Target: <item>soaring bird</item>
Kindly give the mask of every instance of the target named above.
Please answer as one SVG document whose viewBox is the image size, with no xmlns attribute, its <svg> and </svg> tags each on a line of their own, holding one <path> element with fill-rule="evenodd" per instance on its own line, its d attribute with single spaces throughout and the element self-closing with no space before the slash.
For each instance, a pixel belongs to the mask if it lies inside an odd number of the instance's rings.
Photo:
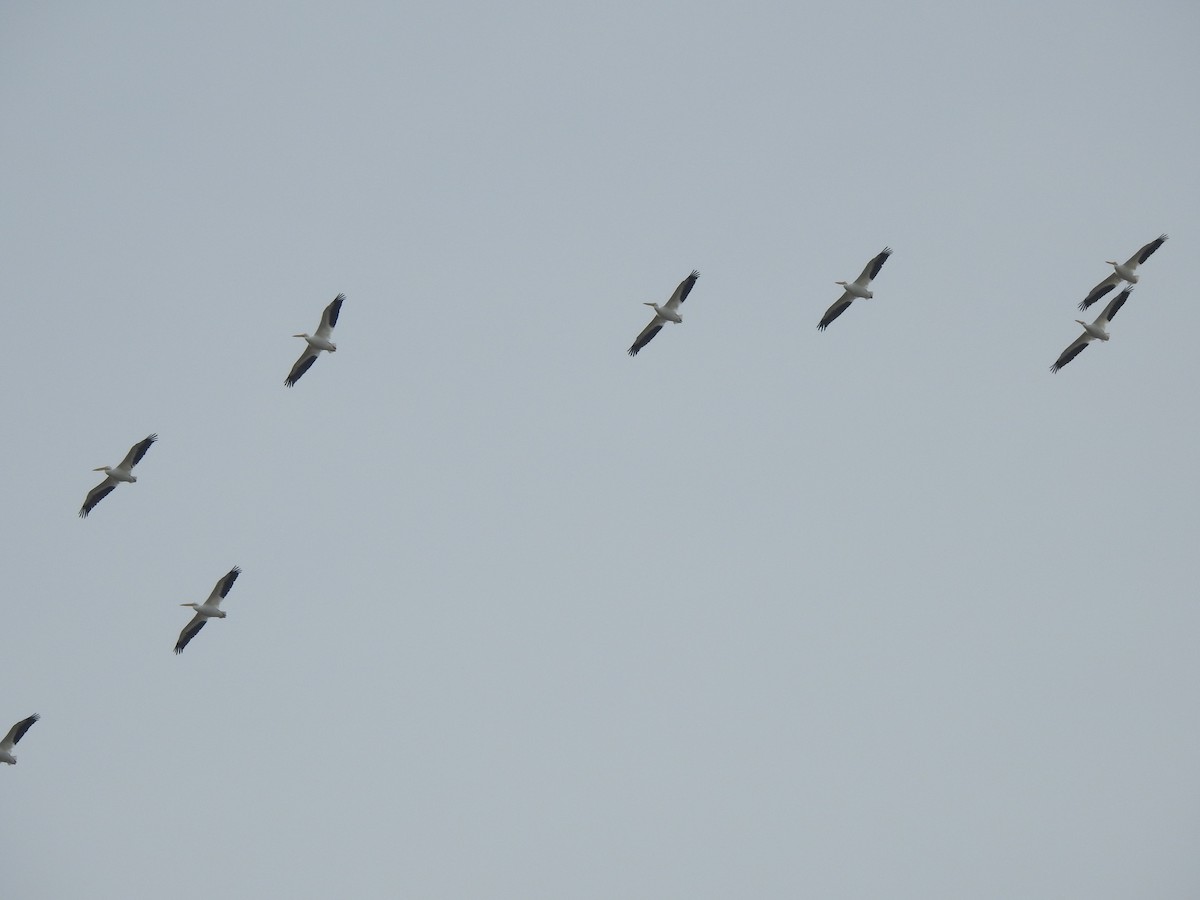
<svg viewBox="0 0 1200 900">
<path fill-rule="evenodd" d="M 651 306 L 655 311 L 655 316 L 637 337 L 628 351 L 630 356 L 636 356 L 639 351 L 656 336 L 666 322 L 682 323 L 682 318 L 677 311 L 679 306 L 685 301 L 699 276 L 699 271 L 693 270 L 678 286 L 666 303 L 661 306 L 657 303 L 645 302 L 644 305 Z"/>
<path fill-rule="evenodd" d="M 857 299 L 871 299 L 874 293 L 869 289 L 871 282 L 878 274 L 884 263 L 893 251 L 886 247 L 867 264 L 860 275 L 853 282 L 839 281 L 834 283 L 845 287 L 842 296 L 829 307 L 818 324 L 818 329 L 823 331 Z"/>
<path fill-rule="evenodd" d="M 1136 285 L 1140 279 L 1135 270 L 1142 264 L 1168 239 L 1168 235 L 1163 234 L 1156 239 L 1146 244 L 1123 264 L 1112 260 L 1105 261 L 1114 267 L 1114 273 L 1094 287 L 1079 305 L 1079 310 L 1085 310 L 1115 288 L 1123 281 Z"/>
<path fill-rule="evenodd" d="M 120 483 L 135 483 L 138 479 L 132 474 L 132 470 L 143 458 L 151 445 L 157 440 L 157 434 L 152 434 L 131 447 L 121 462 L 116 467 L 102 466 L 92 471 L 105 471 L 107 478 L 88 493 L 79 512 L 79 517 L 87 517 L 94 507 Z"/>
<path fill-rule="evenodd" d="M 1084 333 L 1065 349 L 1051 368 L 1051 372 L 1056 372 L 1072 360 L 1088 346 L 1092 341 L 1099 340 L 1106 343 L 1110 338 L 1107 328 L 1108 324 L 1131 294 L 1133 288 L 1126 288 L 1118 296 L 1111 300 L 1102 313 L 1090 324 L 1082 320 L 1074 320 L 1084 327 Z"/>
<path fill-rule="evenodd" d="M 219 608 L 222 599 L 226 596 L 242 570 L 235 566 L 217 582 L 209 596 L 202 604 L 184 603 L 179 605 L 192 608 L 196 611 L 194 616 L 181 632 L 174 648 L 176 654 L 180 654 L 194 636 L 203 628 L 209 618 L 225 618 L 227 613 Z"/>
<path fill-rule="evenodd" d="M 345 298 L 344 294 L 339 293 L 323 312 L 320 323 L 314 336 L 304 333 L 292 335 L 306 340 L 306 347 L 285 380 L 285 386 L 292 387 L 313 364 L 321 351 L 336 352 L 337 347 L 330 339 L 333 329 L 337 322 L 340 310 Z"/>
<path fill-rule="evenodd" d="M 0 743 L 0 762 L 15 765 L 18 759 L 12 754 L 13 747 L 18 743 L 33 724 L 41 718 L 38 714 L 34 714 L 12 726 L 5 737 Z"/>
</svg>

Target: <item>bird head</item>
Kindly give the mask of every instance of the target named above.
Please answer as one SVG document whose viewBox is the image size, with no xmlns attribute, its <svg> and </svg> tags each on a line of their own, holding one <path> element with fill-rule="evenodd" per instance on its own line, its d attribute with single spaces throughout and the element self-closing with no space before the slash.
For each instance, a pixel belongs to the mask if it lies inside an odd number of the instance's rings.
<svg viewBox="0 0 1200 900">
<path fill-rule="evenodd" d="M 297 334 L 291 335 L 294 337 L 303 338 L 307 338 L 310 336 L 306 333 L 299 333 L 301 334 Z"/>
</svg>

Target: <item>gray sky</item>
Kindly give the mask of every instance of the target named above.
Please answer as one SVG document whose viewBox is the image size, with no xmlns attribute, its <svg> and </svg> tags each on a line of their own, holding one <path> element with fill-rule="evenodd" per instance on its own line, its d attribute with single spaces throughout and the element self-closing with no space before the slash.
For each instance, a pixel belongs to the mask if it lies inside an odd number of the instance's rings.
<svg viewBox="0 0 1200 900">
<path fill-rule="evenodd" d="M 499 897 L 1184 898 L 1200 891 L 1200 723 L 1196 715 L 1197 378 L 1195 248 L 1200 228 L 1197 9 L 1193 3 L 909 4 L 354 4 L 10 4 L 0 15 L 0 217 L 9 341 L 0 359 L 9 479 L 0 530 L 8 561 L 0 729 L 35 711 L 43 715 L 0 776 L 0 894 L 15 898 Z M 1055 376 L 1047 368 L 1078 333 L 1076 304 L 1110 267 L 1168 231 L 1111 333 Z M 293 391 L 281 384 L 325 304 L 345 291 L 336 356 L 322 357 Z M 96 474 L 151 431 L 161 435 L 137 473 L 83 521 L 75 515 Z M 245 570 L 216 621 L 177 658 L 170 651 L 195 602 L 235 563 Z M 818 334 L 821 313 L 885 244 L 896 249 L 865 301 Z M 627 346 L 692 267 L 702 274 L 682 313 L 634 360 Z"/>
</svg>

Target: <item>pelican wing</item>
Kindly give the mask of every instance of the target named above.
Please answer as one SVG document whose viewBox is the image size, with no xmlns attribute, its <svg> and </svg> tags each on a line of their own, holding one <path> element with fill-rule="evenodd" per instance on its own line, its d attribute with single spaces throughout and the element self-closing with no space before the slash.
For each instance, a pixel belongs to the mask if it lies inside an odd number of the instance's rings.
<svg viewBox="0 0 1200 900">
<path fill-rule="evenodd" d="M 676 289 L 665 305 L 665 308 L 675 310 L 685 301 L 699 276 L 699 271 L 693 270 L 688 277 L 681 282 Z"/>
<path fill-rule="evenodd" d="M 306 343 L 305 348 L 301 355 L 292 368 L 288 376 L 285 380 L 285 385 L 289 387 L 293 386 L 313 364 L 319 355 L 319 351 Z"/>
<path fill-rule="evenodd" d="M 1116 297 L 1111 300 L 1105 308 L 1101 315 L 1092 323 L 1106 328 L 1107 325 L 1126 301 L 1132 292 L 1132 288 L 1126 288 Z"/>
<path fill-rule="evenodd" d="M 226 596 L 241 572 L 239 567 L 235 566 L 217 582 L 204 605 L 219 606 L 221 600 Z"/>
<path fill-rule="evenodd" d="M 865 286 L 872 281 L 878 274 L 887 258 L 891 255 L 893 251 L 890 247 L 885 247 L 882 251 L 871 260 L 865 267 L 855 283 Z"/>
<path fill-rule="evenodd" d="M 158 438 L 157 434 L 151 434 L 146 438 L 132 446 L 118 467 L 126 470 L 130 470 L 140 462 L 145 455 L 149 448 Z"/>
<path fill-rule="evenodd" d="M 174 654 L 179 654 L 204 626 L 208 618 L 197 612 L 185 628 L 181 631 L 174 649 Z"/>
<path fill-rule="evenodd" d="M 106 477 L 104 481 L 91 490 L 87 495 L 83 504 L 80 509 L 79 514 L 80 517 L 87 517 L 88 515 L 101 500 L 114 490 L 118 483 L 116 480 L 110 477 Z"/>
<path fill-rule="evenodd" d="M 849 308 L 854 298 L 848 292 L 844 292 L 842 296 L 829 307 L 825 313 L 817 326 L 819 330 L 823 331 L 839 316 L 847 309 Z"/>
<path fill-rule="evenodd" d="M 1127 266 L 1139 265 L 1143 263 L 1168 239 L 1168 235 L 1164 234 L 1153 241 L 1146 244 L 1132 257 L 1126 263 Z"/>
<path fill-rule="evenodd" d="M 1051 367 L 1051 372 L 1056 372 L 1072 360 L 1090 344 L 1092 339 L 1086 332 L 1065 349 L 1057 360 Z"/>
<path fill-rule="evenodd" d="M 342 304 L 345 298 L 344 294 L 339 294 L 325 309 L 322 315 L 320 324 L 316 332 L 316 336 L 323 339 L 328 340 L 332 333 L 334 327 L 337 323 L 338 318 Z"/>
<path fill-rule="evenodd" d="M 41 718 L 37 713 L 27 718 L 20 721 L 12 726 L 5 737 L 0 743 L 0 750 L 5 751 L 11 751 L 14 746 L 20 741 L 32 725 Z"/>
<path fill-rule="evenodd" d="M 1095 286 L 1079 305 L 1079 310 L 1085 310 L 1114 289 L 1122 280 L 1120 276 L 1114 272 L 1114 273 Z"/>
<path fill-rule="evenodd" d="M 656 315 L 652 321 L 646 326 L 638 336 L 628 351 L 629 356 L 636 356 L 639 351 L 655 337 L 662 328 L 665 320 Z"/>
</svg>

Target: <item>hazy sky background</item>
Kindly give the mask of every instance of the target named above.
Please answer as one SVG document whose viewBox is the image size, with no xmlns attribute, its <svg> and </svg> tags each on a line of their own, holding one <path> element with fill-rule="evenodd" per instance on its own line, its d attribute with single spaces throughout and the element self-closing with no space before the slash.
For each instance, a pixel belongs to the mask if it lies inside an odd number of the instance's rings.
<svg viewBox="0 0 1200 900">
<path fill-rule="evenodd" d="M 8 492 L 0 519 L 6 578 L 0 730 L 34 711 L 43 714 L 0 775 L 0 893 L 6 898 L 1053 898 L 1195 898 L 1200 891 L 1200 606 L 1197 601 L 1200 156 L 1198 9 L 1194 2 L 1001 4 L 126 3 L 7 4 L 0 13 L 0 226 L 8 339 L 0 359 Z M 1079 333 L 1077 303 L 1121 259 L 1168 231 L 1111 332 L 1055 376 L 1047 368 Z M 97 473 L 151 431 L 161 436 L 136 473 L 83 521 L 75 516 Z M 177 658 L 170 651 L 195 602 L 235 563 L 244 568 L 225 609 Z M 348 295 L 329 355 L 289 391 L 281 382 L 336 293 Z M 866 300 L 819 334 L 819 316 L 885 244 L 896 249 Z M 682 312 L 635 360 L 624 351 L 691 268 L 702 274 Z"/>
</svg>

